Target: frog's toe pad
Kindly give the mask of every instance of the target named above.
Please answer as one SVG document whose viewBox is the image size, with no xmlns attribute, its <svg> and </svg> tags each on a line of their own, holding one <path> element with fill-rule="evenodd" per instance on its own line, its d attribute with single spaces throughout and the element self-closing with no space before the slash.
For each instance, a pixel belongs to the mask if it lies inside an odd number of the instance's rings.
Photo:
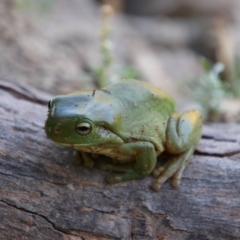
<svg viewBox="0 0 240 240">
<path fill-rule="evenodd" d="M 171 185 L 173 186 L 171 187 L 178 188 L 180 185 L 180 181 L 181 180 L 177 181 L 173 179 Z"/>
<path fill-rule="evenodd" d="M 105 162 L 102 162 L 97 164 L 98 168 L 104 171 L 111 171 L 112 169 L 112 165 Z"/>
<path fill-rule="evenodd" d="M 166 176 L 163 174 L 157 177 L 159 178 L 151 185 L 153 186 L 151 186 L 154 191 L 158 191 L 164 183 L 164 182 L 168 181 L 166 180 L 172 176 Z M 171 181 L 171 183 L 172 187 L 177 188 L 180 186 L 181 177 L 178 176 L 178 172 L 173 175 L 172 183 Z"/>
<path fill-rule="evenodd" d="M 106 178 L 106 182 L 109 184 L 114 184 L 115 183 L 122 182 L 123 181 L 121 175 L 113 174 L 109 174 Z"/>
<path fill-rule="evenodd" d="M 81 161 L 80 161 L 73 159 L 72 161 L 72 165 L 75 166 L 80 166 L 81 165 Z"/>
<path fill-rule="evenodd" d="M 162 185 L 160 184 L 156 181 L 157 182 L 154 182 L 151 186 L 152 189 L 157 192 L 158 190 L 159 192 L 159 188 L 160 189 Z"/>
<path fill-rule="evenodd" d="M 72 164 L 75 166 L 77 166 L 81 165 L 82 161 L 81 155 L 77 152 L 74 156 L 72 160 Z"/>
<path fill-rule="evenodd" d="M 152 173 L 153 176 L 155 177 L 159 177 L 161 173 L 166 169 L 162 166 L 162 167 L 155 168 Z"/>
<path fill-rule="evenodd" d="M 89 168 L 87 169 L 92 169 L 93 168 L 95 163 L 93 162 L 95 161 L 87 161 L 89 162 L 84 162 L 84 167 Z"/>
<path fill-rule="evenodd" d="M 172 187 L 177 188 L 180 186 L 181 178 L 182 177 L 178 175 L 180 171 L 177 171 L 173 176 L 172 182 L 171 183 Z"/>
</svg>

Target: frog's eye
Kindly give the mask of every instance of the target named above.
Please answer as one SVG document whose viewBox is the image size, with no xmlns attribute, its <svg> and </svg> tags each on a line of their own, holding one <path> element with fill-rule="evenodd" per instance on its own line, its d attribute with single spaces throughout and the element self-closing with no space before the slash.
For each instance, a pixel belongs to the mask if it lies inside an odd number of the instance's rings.
<svg viewBox="0 0 240 240">
<path fill-rule="evenodd" d="M 82 123 L 77 124 L 76 128 L 76 132 L 81 135 L 86 135 L 90 133 L 92 129 L 92 128 L 91 124 L 86 122 L 82 122 Z"/>
<path fill-rule="evenodd" d="M 52 102 L 51 99 L 48 103 L 48 108 L 49 110 L 52 106 Z"/>
</svg>

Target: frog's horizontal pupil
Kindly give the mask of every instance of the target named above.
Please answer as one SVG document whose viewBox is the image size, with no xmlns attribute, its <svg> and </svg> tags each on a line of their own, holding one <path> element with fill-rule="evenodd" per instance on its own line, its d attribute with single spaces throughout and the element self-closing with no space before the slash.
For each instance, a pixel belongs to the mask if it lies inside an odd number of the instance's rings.
<svg viewBox="0 0 240 240">
<path fill-rule="evenodd" d="M 81 126 L 83 127 L 78 127 L 79 132 L 80 131 L 84 131 L 83 132 L 88 130 L 89 128 L 85 126 Z"/>
<path fill-rule="evenodd" d="M 82 135 L 86 135 L 90 133 L 91 131 L 91 125 L 88 123 L 81 123 L 77 125 L 76 130 L 78 134 Z"/>
</svg>

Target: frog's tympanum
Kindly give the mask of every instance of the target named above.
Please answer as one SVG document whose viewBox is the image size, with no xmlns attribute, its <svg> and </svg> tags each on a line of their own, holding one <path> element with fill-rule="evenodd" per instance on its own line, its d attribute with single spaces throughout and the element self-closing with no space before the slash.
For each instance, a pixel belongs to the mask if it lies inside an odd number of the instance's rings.
<svg viewBox="0 0 240 240">
<path fill-rule="evenodd" d="M 177 113 L 175 109 L 175 105 L 172 97 L 160 89 L 141 81 L 133 80 L 122 80 L 103 89 L 97 90 L 78 91 L 65 95 L 61 95 L 57 96 L 49 102 L 49 111 L 45 126 L 45 130 L 47 137 L 59 144 L 71 147 L 77 150 L 85 166 L 91 168 L 97 160 L 95 156 L 104 155 L 114 160 L 112 162 L 104 161 L 99 164 L 101 169 L 108 170 L 116 173 L 111 173 L 107 178 L 107 183 L 113 183 L 142 178 L 152 173 L 158 179 L 153 183 L 152 188 L 157 191 L 168 178 L 173 177 L 172 184 L 175 188 L 179 186 L 183 171 L 187 165 L 201 136 L 202 121 L 199 112 L 195 110 L 183 112 L 182 114 Z M 168 156 L 167 161 L 160 166 L 156 167 L 157 157 L 164 154 Z"/>
</svg>

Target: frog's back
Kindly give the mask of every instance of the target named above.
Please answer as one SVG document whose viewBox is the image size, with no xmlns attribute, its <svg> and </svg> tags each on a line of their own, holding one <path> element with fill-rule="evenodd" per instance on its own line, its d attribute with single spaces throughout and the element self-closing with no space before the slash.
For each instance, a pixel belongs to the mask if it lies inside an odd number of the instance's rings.
<svg viewBox="0 0 240 240">
<path fill-rule="evenodd" d="M 162 148 L 161 144 L 165 141 L 165 134 L 167 123 L 168 118 L 175 110 L 175 105 L 173 100 L 171 96 L 162 90 L 142 81 L 134 80 L 123 80 L 118 83 L 112 84 L 105 88 L 112 95 L 113 95 L 116 101 L 119 101 L 121 124 L 119 134 L 126 140 L 132 141 L 136 139 L 138 141 L 150 141 L 154 143 L 156 147 L 160 149 Z"/>
</svg>

